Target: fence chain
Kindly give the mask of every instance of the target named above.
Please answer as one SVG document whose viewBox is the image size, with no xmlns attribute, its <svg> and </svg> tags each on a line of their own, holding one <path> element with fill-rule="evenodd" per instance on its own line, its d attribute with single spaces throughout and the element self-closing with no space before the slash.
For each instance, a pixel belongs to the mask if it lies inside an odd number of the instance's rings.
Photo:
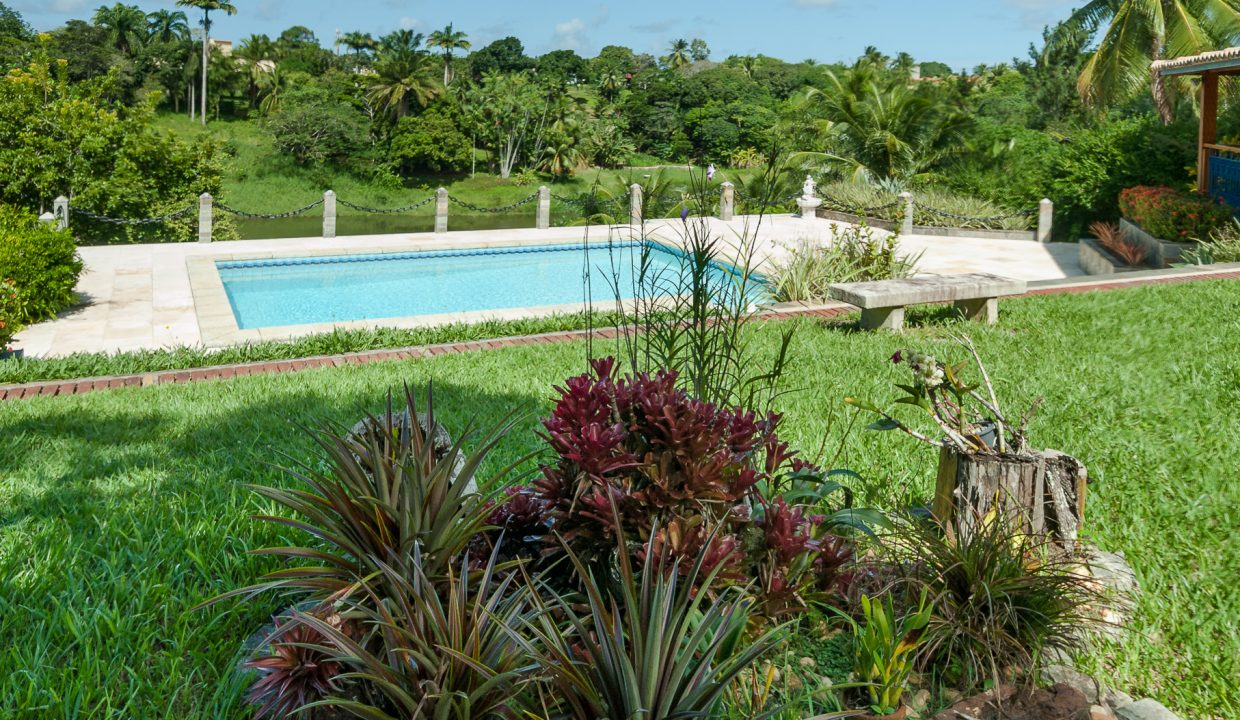
<svg viewBox="0 0 1240 720">
<path fill-rule="evenodd" d="M 539 193 L 536 191 L 528 197 L 505 206 L 494 207 L 490 208 L 478 206 L 462 200 L 450 195 L 448 197 L 450 201 L 458 205 L 474 212 L 487 213 L 500 213 L 510 211 L 527 204 L 537 199 Z"/>
<path fill-rule="evenodd" d="M 319 206 L 323 205 L 324 201 L 320 199 L 308 205 L 297 209 L 282 213 L 269 214 L 259 213 L 252 213 L 236 209 L 219 202 L 214 202 L 214 207 L 240 217 L 258 219 L 283 219 L 293 217 L 302 214 Z"/>
<path fill-rule="evenodd" d="M 75 216 L 79 216 L 104 223 L 127 226 L 139 226 L 160 223 L 181 217 L 196 209 L 197 205 L 191 205 L 180 210 L 157 217 L 140 219 L 130 219 L 110 217 L 75 207 L 71 207 L 71 213 Z"/>
<path fill-rule="evenodd" d="M 372 208 L 359 205 L 338 198 L 337 202 L 346 207 L 362 212 L 377 214 L 400 214 L 412 211 L 422 207 L 434 201 L 437 197 L 431 196 L 422 200 L 402 207 L 386 209 Z"/>
</svg>

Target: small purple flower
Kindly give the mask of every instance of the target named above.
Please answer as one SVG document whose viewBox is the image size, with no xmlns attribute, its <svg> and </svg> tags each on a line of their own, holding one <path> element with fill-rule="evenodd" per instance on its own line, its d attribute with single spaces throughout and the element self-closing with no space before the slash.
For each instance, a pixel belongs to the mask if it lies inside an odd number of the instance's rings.
<svg viewBox="0 0 1240 720">
<path fill-rule="evenodd" d="M 903 358 L 902 354 L 902 350 L 898 350 L 889 358 L 893 364 L 898 364 L 902 362 Z"/>
<path fill-rule="evenodd" d="M 687 206 L 682 208 L 680 215 L 681 220 L 684 221 L 686 220 L 689 214 L 689 209 Z"/>
<path fill-rule="evenodd" d="M 708 167 L 706 172 L 706 176 L 708 181 L 712 181 L 715 175 L 716 169 L 712 162 Z"/>
</svg>

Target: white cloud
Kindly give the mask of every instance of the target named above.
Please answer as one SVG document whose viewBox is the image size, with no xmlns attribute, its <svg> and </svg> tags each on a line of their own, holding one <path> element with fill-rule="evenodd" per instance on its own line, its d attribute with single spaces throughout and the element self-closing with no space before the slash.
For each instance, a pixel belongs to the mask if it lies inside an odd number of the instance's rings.
<svg viewBox="0 0 1240 720">
<path fill-rule="evenodd" d="M 585 36 L 586 24 L 579 18 L 573 18 L 569 20 L 558 23 L 554 26 L 552 44 L 555 49 L 566 49 L 581 52 L 589 42 Z"/>
<path fill-rule="evenodd" d="M 399 19 L 398 24 L 401 29 L 408 30 L 412 30 L 421 26 L 421 22 L 415 18 L 407 16 L 404 16 Z"/>
</svg>

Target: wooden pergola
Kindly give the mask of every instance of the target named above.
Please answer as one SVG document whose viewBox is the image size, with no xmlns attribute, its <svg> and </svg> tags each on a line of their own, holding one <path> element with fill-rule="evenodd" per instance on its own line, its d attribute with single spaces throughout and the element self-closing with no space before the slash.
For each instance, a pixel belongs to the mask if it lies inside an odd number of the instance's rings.
<svg viewBox="0 0 1240 720">
<path fill-rule="evenodd" d="M 1222 197 L 1234 207 L 1240 207 L 1240 146 L 1226 145 L 1217 143 L 1218 90 L 1220 76 L 1240 75 L 1240 46 L 1197 55 L 1158 61 L 1151 68 L 1164 77 L 1197 75 L 1200 79 L 1200 116 L 1198 146 L 1198 191 L 1215 197 Z"/>
</svg>

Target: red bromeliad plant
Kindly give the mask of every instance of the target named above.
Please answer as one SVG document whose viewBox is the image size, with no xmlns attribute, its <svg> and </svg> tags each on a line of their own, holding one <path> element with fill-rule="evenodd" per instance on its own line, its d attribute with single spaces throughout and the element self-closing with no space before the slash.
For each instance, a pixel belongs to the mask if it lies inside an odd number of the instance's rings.
<svg viewBox="0 0 1240 720">
<path fill-rule="evenodd" d="M 675 371 L 617 377 L 612 358 L 592 362 L 594 373 L 571 378 L 558 391 L 560 397 L 550 417 L 543 420 L 544 436 L 555 455 L 531 490 L 532 497 L 544 503 L 550 525 L 582 562 L 604 564 L 613 559 L 619 538 L 640 563 L 645 545 L 680 557 L 703 555 L 706 568 L 726 583 L 754 580 L 767 617 L 804 607 L 809 600 L 835 589 L 838 569 L 851 558 L 851 546 L 830 529 L 872 517 L 847 508 L 829 515 L 789 502 L 779 494 L 816 501 L 840 487 L 813 465 L 802 460 L 778 436 L 779 414 L 757 415 L 750 411 L 703 402 L 677 386 Z"/>
</svg>

